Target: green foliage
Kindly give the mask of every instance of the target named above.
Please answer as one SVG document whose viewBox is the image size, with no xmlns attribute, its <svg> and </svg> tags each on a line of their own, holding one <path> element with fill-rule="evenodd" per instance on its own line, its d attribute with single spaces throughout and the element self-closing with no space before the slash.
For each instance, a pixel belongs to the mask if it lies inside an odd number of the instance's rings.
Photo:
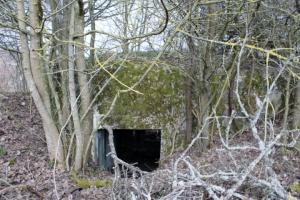
<svg viewBox="0 0 300 200">
<path fill-rule="evenodd" d="M 85 189 L 90 187 L 93 186 L 98 188 L 103 187 L 110 186 L 112 185 L 112 181 L 109 179 L 96 179 L 94 180 L 85 178 L 81 178 L 75 173 L 73 173 L 71 178 L 78 187 L 81 188 Z"/>
<path fill-rule="evenodd" d="M 0 146 L 0 157 L 1 157 L 7 154 L 7 153 L 6 149 L 2 146 Z"/>
</svg>

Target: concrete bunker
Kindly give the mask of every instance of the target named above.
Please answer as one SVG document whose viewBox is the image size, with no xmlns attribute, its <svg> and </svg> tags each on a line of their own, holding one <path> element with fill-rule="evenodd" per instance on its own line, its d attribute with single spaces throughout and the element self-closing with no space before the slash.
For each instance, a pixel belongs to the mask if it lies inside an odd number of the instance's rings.
<svg viewBox="0 0 300 200">
<path fill-rule="evenodd" d="M 161 150 L 161 130 L 157 129 L 113 129 L 114 141 L 117 156 L 128 163 L 133 165 L 139 168 L 144 171 L 152 171 L 156 169 L 159 165 L 160 154 Z M 95 160 L 98 166 L 104 170 L 112 171 L 113 165 L 112 158 L 108 155 L 110 151 L 109 144 L 108 136 L 108 132 L 104 129 L 98 129 L 96 134 L 95 149 Z"/>
</svg>

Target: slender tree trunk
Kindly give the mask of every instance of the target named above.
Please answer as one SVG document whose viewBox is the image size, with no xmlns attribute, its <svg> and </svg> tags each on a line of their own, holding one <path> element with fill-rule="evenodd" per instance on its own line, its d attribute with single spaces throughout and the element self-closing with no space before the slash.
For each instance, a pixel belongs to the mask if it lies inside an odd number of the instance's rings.
<svg viewBox="0 0 300 200">
<path fill-rule="evenodd" d="M 73 44 L 69 42 L 68 50 L 69 48 L 69 84 L 70 102 L 73 121 L 74 129 L 74 133 L 76 137 L 76 148 L 74 166 L 74 170 L 77 171 L 81 169 L 82 167 L 83 144 L 83 138 L 81 132 L 81 127 L 79 114 L 78 109 L 76 93 L 75 74 L 75 48 Z M 70 22 L 69 27 L 69 41 L 72 41 L 75 33 L 75 15 L 78 13 L 75 13 L 76 5 L 77 4 L 73 4 L 71 8 Z"/>
<path fill-rule="evenodd" d="M 129 17 L 129 2 L 128 0 L 124 0 L 123 4 L 124 8 L 123 21 L 123 37 L 128 37 L 128 33 Z M 122 49 L 124 55 L 125 53 L 125 55 L 129 53 L 129 44 L 127 39 L 124 39 L 122 42 Z"/>
<path fill-rule="evenodd" d="M 57 110 L 57 120 L 59 125 L 59 128 L 62 128 L 64 124 L 64 122 L 62 116 L 61 103 L 60 103 L 58 94 L 56 90 L 55 91 L 55 86 L 52 75 L 50 74 L 53 74 L 53 70 L 52 70 L 50 65 L 49 62 L 52 61 L 53 56 L 54 52 L 54 50 L 52 50 L 49 56 L 49 59 L 45 66 L 47 74 L 48 84 L 49 82 L 49 87 L 51 94 L 51 96 L 53 96 L 55 107 L 56 112 Z M 56 116 L 53 115 L 53 118 L 56 117 Z"/>
<path fill-rule="evenodd" d="M 66 122 L 70 114 L 70 106 L 68 88 L 68 73 L 67 73 L 63 71 L 68 70 L 69 60 L 69 52 L 68 45 L 67 45 L 63 43 L 60 47 L 60 51 L 59 69 L 62 71 L 61 76 L 61 87 L 62 95 L 61 99 L 62 105 L 62 117 L 64 122 Z M 68 7 L 63 10 L 62 16 L 62 26 L 57 27 L 62 31 L 58 34 L 62 40 L 67 41 L 69 40 L 69 33 L 70 15 L 70 11 L 71 9 L 72 8 Z M 64 0 L 63 2 L 63 6 L 67 5 L 70 1 L 71 0 Z M 69 123 L 68 126 L 69 131 L 71 132 L 72 128 L 71 123 Z"/>
<path fill-rule="evenodd" d="M 90 88 L 88 82 L 88 76 L 86 73 L 87 69 L 86 67 L 86 63 L 84 55 L 84 48 L 81 46 L 76 46 L 76 60 L 77 68 L 80 72 L 78 74 L 78 79 L 81 96 L 80 95 L 81 103 L 80 116 L 83 116 L 84 112 L 88 112 L 86 116 L 85 116 L 86 117 L 81 119 L 81 123 L 83 142 L 82 140 L 84 149 L 86 149 L 87 145 L 87 142 L 92 131 L 92 113 L 89 109 L 91 101 L 90 92 Z M 76 34 L 80 34 L 79 35 L 84 33 L 84 13 L 83 2 L 81 1 L 82 2 L 78 4 L 78 12 L 75 16 L 76 25 L 75 26 Z M 75 40 L 77 43 L 84 44 L 84 39 L 85 38 L 81 37 Z"/>
<path fill-rule="evenodd" d="M 193 106 L 192 102 L 193 94 L 192 96 L 193 85 L 192 76 L 193 78 L 193 73 L 195 66 L 195 45 L 192 38 L 188 36 L 187 35 L 186 40 L 189 50 L 190 57 L 190 61 L 189 65 L 187 69 L 187 74 L 185 82 L 185 101 L 186 121 L 186 132 L 185 143 L 187 146 L 190 142 L 192 138 L 193 124 Z M 191 33 L 193 29 L 191 24 L 190 26 L 189 24 L 188 31 Z M 190 10 L 190 14 L 189 19 L 190 21 L 192 17 L 192 13 Z M 187 9 L 191 9 L 191 5 L 190 7 Z"/>
<path fill-rule="evenodd" d="M 60 48 L 55 40 L 54 39 L 51 43 L 51 51 L 49 57 L 48 62 L 45 67 L 46 68 L 49 85 L 49 88 L 54 100 L 55 108 L 57 112 L 57 119 L 59 126 L 59 130 L 63 127 L 65 122 L 63 118 L 62 106 L 60 100 L 58 91 L 56 91 L 56 85 L 53 76 L 53 69 L 54 65 L 58 62 L 60 61 L 56 61 L 59 56 L 61 56 Z M 59 30 L 60 28 L 60 15 L 58 14 L 52 17 L 52 32 L 60 36 L 61 35 Z M 59 6 L 56 0 L 51 0 L 49 1 L 51 9 L 52 12 L 56 12 L 56 11 Z M 65 143 L 66 140 L 63 133 L 63 142 Z M 49 65 L 51 64 L 50 63 L 56 63 L 54 64 Z"/>
<path fill-rule="evenodd" d="M 41 27 L 42 15 L 41 1 L 37 0 L 32 0 L 30 1 L 29 2 L 29 9 L 30 23 L 32 27 L 31 31 L 30 50 L 30 57 L 32 73 L 35 82 L 37 86 L 38 91 L 40 94 L 46 107 L 46 108 L 50 115 L 51 115 L 51 108 L 50 97 L 48 91 L 47 81 L 43 64 L 41 57 L 43 55 L 42 46 L 42 34 L 40 31 Z"/>
<path fill-rule="evenodd" d="M 95 32 L 91 34 L 90 43 L 90 48 L 89 63 L 91 66 L 92 68 L 95 64 L 95 44 L 96 34 Z M 93 0 L 89 0 L 89 5 L 88 3 L 89 8 L 89 12 L 91 23 L 91 31 L 95 30 L 96 28 L 96 26 L 94 12 L 95 1 Z"/>
<path fill-rule="evenodd" d="M 191 55 L 190 65 L 188 67 L 188 76 L 186 77 L 185 84 L 185 97 L 186 117 L 186 136 L 185 141 L 186 145 L 189 144 L 192 138 L 193 126 L 193 105 L 192 101 L 193 97 L 192 90 L 193 92 L 193 82 L 192 78 L 195 65 L 195 48 L 192 38 L 188 37 L 187 39 L 189 48 L 189 52 Z"/>
<path fill-rule="evenodd" d="M 290 112 L 290 105 L 289 107 L 290 99 L 290 86 L 291 78 L 291 74 L 288 74 L 286 86 L 285 91 L 286 89 L 285 94 L 285 103 L 284 114 L 283 118 L 282 127 L 284 130 L 288 130 L 289 125 L 288 120 L 288 116 Z M 288 139 L 288 136 L 286 135 L 283 137 L 284 143 L 287 143 Z"/>
<path fill-rule="evenodd" d="M 211 105 L 209 101 L 210 94 L 211 94 L 210 86 L 206 81 L 208 77 L 207 77 L 210 71 L 214 70 L 214 68 L 211 62 L 211 55 L 212 43 L 206 43 L 205 51 L 204 53 L 204 57 L 205 63 L 204 63 L 198 66 L 200 66 L 199 82 L 200 82 L 199 93 L 199 97 L 200 101 L 199 104 L 200 116 L 200 120 L 198 119 L 199 123 L 200 121 L 200 126 L 204 126 L 204 121 L 211 111 Z M 215 21 L 215 18 L 213 14 L 215 11 L 215 6 L 214 4 L 210 4 L 209 6 L 208 4 L 208 20 L 206 36 L 207 38 L 211 38 L 215 37 L 216 33 L 214 19 Z M 209 144 L 209 140 L 212 140 L 212 137 L 209 132 L 209 128 L 207 124 L 203 129 L 203 138 L 201 141 L 201 146 L 200 150 L 203 151 L 207 150 Z"/>
<path fill-rule="evenodd" d="M 293 128 L 296 129 L 300 129 L 300 82 L 298 79 L 297 81 L 295 91 L 295 99 L 293 113 Z M 296 147 L 296 148 L 300 153 L 300 139 L 298 139 L 298 141 L 295 147 Z"/>
</svg>

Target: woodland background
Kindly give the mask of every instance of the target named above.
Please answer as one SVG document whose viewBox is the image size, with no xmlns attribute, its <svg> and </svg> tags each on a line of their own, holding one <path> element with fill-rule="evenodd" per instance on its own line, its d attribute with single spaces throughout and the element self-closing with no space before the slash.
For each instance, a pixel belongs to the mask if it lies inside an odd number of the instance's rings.
<svg viewBox="0 0 300 200">
<path fill-rule="evenodd" d="M 162 168 L 149 175 L 115 158 L 115 162 L 130 168 L 140 176 L 136 179 L 121 179 L 116 172 L 111 187 L 113 199 L 193 199 L 236 199 L 256 198 L 277 199 L 295 198 L 299 193 L 299 164 L 300 140 L 299 136 L 300 116 L 300 75 L 299 71 L 300 31 L 300 2 L 296 0 L 128 0 L 20 0 L 12 1 L 0 0 L 0 46 L 1 50 L 0 69 L 0 91 L 3 106 L 7 104 L 13 92 L 22 104 L 27 105 L 29 93 L 40 118 L 39 137 L 45 137 L 48 159 L 52 166 L 55 189 L 48 193 L 59 199 L 64 193 L 56 187 L 55 173 L 81 173 L 93 167 L 90 161 L 92 140 L 98 127 L 105 125 L 121 128 L 161 128 L 163 133 L 162 148 Z M 290 173 L 277 167 L 284 162 L 292 162 Z M 13 186 L 3 177 L 4 189 L 0 190 L 0 195 Z M 9 118 L 8 109 L 2 108 L 2 125 Z M 100 113 L 100 118 L 93 127 L 93 115 L 96 111 Z M 6 139 L 2 140 L 0 147 L 5 151 Z M 43 196 L 37 188 L 33 189 L 37 196 Z M 3 135 L 7 135 L 7 130 L 3 130 Z M 160 179 L 162 172 L 164 180 Z"/>
</svg>

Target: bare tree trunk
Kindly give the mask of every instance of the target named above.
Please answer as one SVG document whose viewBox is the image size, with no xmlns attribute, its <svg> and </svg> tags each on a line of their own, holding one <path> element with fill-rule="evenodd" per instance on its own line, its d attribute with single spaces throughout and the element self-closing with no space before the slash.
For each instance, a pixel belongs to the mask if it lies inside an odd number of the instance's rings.
<svg viewBox="0 0 300 200">
<path fill-rule="evenodd" d="M 86 65 L 84 54 L 84 48 L 80 46 L 76 46 L 76 60 L 77 68 L 80 72 L 78 74 L 78 79 L 81 96 L 80 95 L 81 103 L 80 116 L 83 116 L 84 113 L 87 112 L 87 115 L 85 115 L 85 118 L 81 119 L 80 118 L 81 122 L 83 145 L 84 150 L 87 146 L 87 142 L 92 131 L 92 113 L 89 109 L 91 101 L 90 92 L 90 88 L 88 82 L 88 76 L 86 73 L 87 70 Z M 78 4 L 78 12 L 75 16 L 76 25 L 75 26 L 76 34 L 80 34 L 79 35 L 84 33 L 84 14 L 83 1 L 80 1 L 82 2 Z M 77 43 L 84 44 L 84 39 L 85 38 L 81 37 L 75 40 Z"/>
<path fill-rule="evenodd" d="M 32 74 L 38 90 L 42 98 L 47 110 L 51 116 L 51 108 L 50 97 L 48 91 L 47 80 L 45 76 L 45 71 L 43 65 L 43 63 L 41 57 L 43 55 L 42 46 L 42 34 L 40 30 L 41 28 L 42 14 L 41 1 L 37 0 L 31 0 L 33 1 L 29 1 L 29 9 L 30 23 L 32 27 L 31 32 L 30 51 L 30 55 Z"/>
<path fill-rule="evenodd" d="M 90 42 L 90 48 L 89 63 L 91 66 L 92 68 L 95 64 L 95 44 L 96 34 L 94 31 L 91 35 Z M 95 1 L 93 0 L 89 0 L 89 4 L 88 5 L 89 9 L 89 13 L 91 22 L 91 31 L 95 30 L 96 28 L 96 26 L 94 12 Z"/>
<path fill-rule="evenodd" d="M 187 77 L 186 80 L 185 98 L 186 114 L 186 133 L 185 144 L 189 144 L 191 140 L 192 136 L 192 121 L 193 117 L 192 110 L 192 81 L 190 77 Z"/>
<path fill-rule="evenodd" d="M 29 91 L 30 91 L 36 106 L 41 116 L 45 133 L 47 144 L 50 159 L 57 159 L 58 163 L 62 166 L 64 161 L 62 144 L 61 144 L 58 131 L 53 120 L 50 115 L 45 105 L 39 92 L 33 77 L 30 69 L 32 64 L 39 64 L 40 62 L 36 63 L 34 62 L 37 57 L 31 61 L 30 60 L 30 51 L 28 46 L 27 35 L 23 31 L 27 30 L 26 29 L 24 4 L 23 0 L 17 0 L 18 23 L 20 30 L 20 39 L 22 58 L 22 63 L 24 71 L 24 75 L 26 80 Z M 32 37 L 31 39 L 33 40 L 36 38 Z"/>
<path fill-rule="evenodd" d="M 193 42 L 191 38 L 190 37 L 186 40 L 188 40 L 189 51 L 191 55 L 190 67 L 189 65 L 188 68 L 188 76 L 186 77 L 185 84 L 185 99 L 186 119 L 186 134 L 185 143 L 186 145 L 189 144 L 192 138 L 193 124 L 193 107 L 192 102 L 193 94 L 192 96 L 193 84 L 192 77 L 191 77 L 193 73 L 193 69 L 195 64 L 195 50 Z"/>
<path fill-rule="evenodd" d="M 66 122 L 70 114 L 70 106 L 68 88 L 68 74 L 63 71 L 68 70 L 69 60 L 69 52 L 68 45 L 64 44 L 61 44 L 60 53 L 59 68 L 62 71 L 61 76 L 61 87 L 62 95 L 61 99 L 62 105 L 62 117 L 64 122 Z M 65 8 L 62 14 L 62 25 L 58 28 L 62 30 L 60 35 L 59 33 L 59 37 L 60 36 L 62 40 L 67 41 L 69 40 L 69 31 L 70 17 L 70 13 L 71 7 L 66 7 L 68 8 Z M 62 6 L 64 6 L 70 3 L 70 0 L 64 0 Z M 72 127 L 71 128 L 71 123 L 69 123 L 69 131 L 71 131 Z"/>
<path fill-rule="evenodd" d="M 128 37 L 128 33 L 129 13 L 129 2 L 128 0 L 124 0 L 123 4 L 124 8 L 123 19 L 123 37 Z M 124 39 L 122 42 L 122 48 L 123 54 L 128 54 L 129 52 L 129 44 L 127 39 Z"/>
<path fill-rule="evenodd" d="M 200 65 L 200 76 L 199 74 L 200 82 L 200 86 L 199 90 L 200 90 L 199 96 L 200 102 L 199 101 L 200 116 L 200 120 L 198 119 L 199 123 L 200 121 L 200 126 L 203 126 L 205 118 L 208 117 L 209 113 L 211 110 L 211 106 L 209 101 L 209 97 L 211 92 L 210 89 L 210 85 L 206 82 L 209 71 L 214 70 L 213 67 L 214 68 L 211 62 L 211 52 L 212 44 L 210 43 L 206 43 L 205 51 L 204 54 L 204 58 L 205 62 L 204 63 Z M 208 38 L 212 38 L 216 35 L 214 25 L 215 27 L 214 21 L 214 17 L 213 13 L 215 12 L 215 5 L 211 4 L 209 5 L 208 6 L 208 21 L 206 33 L 206 37 Z M 210 136 L 209 131 L 209 127 L 207 126 L 203 128 L 203 138 L 201 141 L 201 151 L 205 151 L 208 148 L 209 142 L 212 136 Z"/>
<path fill-rule="evenodd" d="M 298 80 L 296 85 L 295 92 L 295 99 L 293 113 L 293 128 L 296 129 L 300 129 L 300 81 Z M 300 151 L 300 138 L 295 146 L 298 151 Z"/>
<path fill-rule="evenodd" d="M 76 93 L 75 74 L 75 48 L 73 44 L 69 42 L 69 48 L 68 46 L 69 52 L 69 87 L 70 99 L 71 111 L 73 119 L 74 131 L 76 138 L 76 148 L 74 166 L 75 171 L 76 171 L 80 170 L 82 166 L 83 144 L 83 138 L 81 132 L 81 127 L 79 114 L 78 109 Z M 72 41 L 75 33 L 75 15 L 78 13 L 75 13 L 76 5 L 77 4 L 73 4 L 71 8 L 70 22 L 69 27 L 69 41 Z"/>
<path fill-rule="evenodd" d="M 291 78 L 291 74 L 288 74 L 287 81 L 285 89 L 286 90 L 285 97 L 285 106 L 283 119 L 282 126 L 284 130 L 288 130 L 289 125 L 288 121 L 288 117 L 290 110 L 289 103 L 290 105 L 290 86 Z M 287 139 L 285 135 L 284 137 L 286 139 Z"/>
<path fill-rule="evenodd" d="M 195 58 L 196 54 L 195 50 L 195 45 L 192 38 L 188 36 L 187 35 L 186 40 L 189 49 L 189 53 L 191 56 L 189 65 L 187 69 L 187 74 L 185 82 L 185 100 L 186 120 L 186 131 L 185 144 L 188 145 L 191 141 L 192 137 L 193 125 L 193 106 L 192 102 L 193 94 L 192 96 L 193 84 L 192 78 L 195 65 Z M 191 23 L 188 28 L 188 31 L 191 33 L 193 29 Z M 191 20 L 192 16 L 191 6 L 189 6 L 190 13 L 189 20 Z"/>
<path fill-rule="evenodd" d="M 54 99 L 55 108 L 57 112 L 57 119 L 59 126 L 61 129 L 64 125 L 63 115 L 62 108 L 60 100 L 58 93 L 55 88 L 56 88 L 55 81 L 54 83 L 53 76 L 53 64 L 51 65 L 49 64 L 55 62 L 56 58 L 60 56 L 62 56 L 61 55 L 57 53 L 61 49 L 58 46 L 56 41 L 52 41 L 51 45 L 52 47 L 49 54 L 49 58 L 47 60 L 48 63 L 45 64 L 49 86 L 49 89 Z M 52 32 L 54 33 L 58 32 L 59 28 L 60 20 L 58 19 L 59 15 L 57 16 L 53 16 L 52 23 Z M 58 7 L 57 1 L 51 0 L 48 2 L 50 3 L 51 11 L 55 12 Z M 63 142 L 65 142 L 65 139 L 63 139 Z"/>
<path fill-rule="evenodd" d="M 49 63 L 52 59 L 53 55 L 53 50 L 50 54 L 48 62 L 46 64 L 46 69 L 47 75 L 49 86 L 50 91 L 51 93 L 51 97 L 52 95 L 54 99 L 55 109 L 57 111 L 57 118 L 59 118 L 55 121 L 58 121 L 59 127 L 60 128 L 62 128 L 64 125 L 63 117 L 61 107 L 61 103 L 60 103 L 58 94 L 56 90 L 55 91 L 55 86 L 53 81 L 53 77 L 50 75 L 53 74 L 53 71 L 49 65 Z M 56 116 L 53 116 L 54 119 Z"/>
</svg>

